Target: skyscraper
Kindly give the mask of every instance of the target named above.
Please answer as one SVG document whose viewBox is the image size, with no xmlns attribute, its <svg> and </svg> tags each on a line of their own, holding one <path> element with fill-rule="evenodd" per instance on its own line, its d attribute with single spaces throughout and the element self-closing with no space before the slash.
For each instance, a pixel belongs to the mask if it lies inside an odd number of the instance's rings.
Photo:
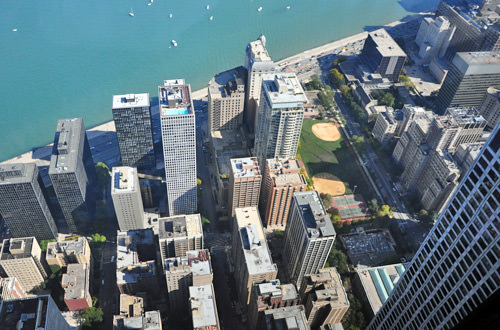
<svg viewBox="0 0 500 330">
<path fill-rule="evenodd" d="M 264 35 L 261 35 L 258 39 L 248 44 L 246 49 L 245 66 L 248 72 L 245 111 L 245 121 L 250 131 L 253 132 L 256 128 L 256 113 L 260 103 L 262 84 L 263 76 L 266 74 L 273 74 L 275 71 L 275 65 L 267 51 L 266 46 L 266 39 Z"/>
<path fill-rule="evenodd" d="M 465 175 L 448 203 L 389 297 L 369 325 L 367 329 L 447 329 L 455 327 L 466 318 L 480 305 L 499 292 L 500 284 L 500 221 L 500 125 L 496 126 L 485 146 Z"/>
<path fill-rule="evenodd" d="M 406 54 L 392 38 L 384 28 L 382 28 L 369 33 L 365 41 L 360 57 L 365 64 L 375 73 L 381 74 L 382 78 L 386 78 L 392 82 L 397 82 L 405 61 L 406 59 Z"/>
<path fill-rule="evenodd" d="M 11 232 L 14 237 L 20 237 L 35 236 L 38 240 L 53 239 L 57 236 L 57 228 L 50 210 L 47 204 L 47 197 L 44 186 L 37 167 L 33 162 L 26 164 L 6 164 L 0 165 L 0 213 Z"/>
<path fill-rule="evenodd" d="M 154 153 L 149 94 L 150 93 L 143 93 L 141 94 L 136 94 L 114 95 L 112 109 L 116 130 L 120 152 L 122 165 L 127 166 L 135 166 L 141 169 L 154 169 L 156 165 Z"/>
<path fill-rule="evenodd" d="M 238 158 L 230 160 L 231 166 L 231 172 L 229 180 L 229 203 L 230 217 L 234 216 L 234 210 L 237 208 L 253 206 L 258 206 L 261 187 L 262 177 L 256 157 L 248 157 L 246 158 Z"/>
<path fill-rule="evenodd" d="M 494 128 L 500 119 L 500 89 L 498 89 L 493 87 L 489 87 L 486 94 L 484 99 L 479 109 L 479 111 L 484 118 L 487 122 L 487 127 Z"/>
<path fill-rule="evenodd" d="M 336 234 L 330 218 L 327 214 L 321 201 L 319 195 L 316 191 L 307 191 L 294 193 L 292 205 L 286 229 L 284 235 L 283 253 L 285 258 L 290 280 L 300 289 L 304 275 L 316 273 L 323 268 L 335 240 Z"/>
<path fill-rule="evenodd" d="M 111 195 L 120 230 L 125 231 L 136 229 L 144 229 L 144 212 L 138 178 L 137 169 L 132 167 L 113 167 L 111 181 Z"/>
<path fill-rule="evenodd" d="M 227 130 L 237 130 L 241 125 L 243 121 L 243 115 L 245 99 L 246 70 L 242 67 L 217 74 L 209 83 L 208 88 L 208 123 L 210 131 Z"/>
<path fill-rule="evenodd" d="M 295 159 L 282 160 L 272 159 L 267 159 L 265 172 L 261 191 L 261 195 L 259 208 L 262 216 L 263 224 L 268 230 L 275 229 L 279 229 L 283 230 L 286 226 L 287 221 L 292 202 L 294 192 L 306 191 L 307 185 L 304 176 L 300 173 L 301 169 L 299 162 Z"/>
<path fill-rule="evenodd" d="M 464 52 L 462 53 L 457 53 L 454 57 L 447 75 L 438 94 L 437 103 L 442 111 L 449 107 L 479 107 L 485 96 L 487 89 L 490 87 L 500 88 L 500 54 L 492 52 Z"/>
<path fill-rule="evenodd" d="M 169 215 L 172 216 L 182 214 L 192 214 L 196 212 L 197 208 L 197 200 L 196 181 L 197 177 L 196 162 L 196 140 L 195 117 L 194 107 L 191 98 L 191 92 L 190 85 L 185 83 L 184 79 L 177 79 L 175 80 L 165 80 L 163 86 L 159 86 L 159 98 L 161 125 L 163 146 Z"/>
<path fill-rule="evenodd" d="M 71 118 L 58 120 L 50 164 L 48 172 L 60 206 L 70 232 L 76 232 L 84 230 L 88 227 L 94 207 L 92 192 L 96 176 L 95 170 L 82 118 Z"/>
<path fill-rule="evenodd" d="M 267 75 L 263 77 L 261 101 L 258 109 L 255 138 L 255 154 L 258 160 L 261 171 L 265 170 L 265 165 L 266 159 L 275 158 L 287 159 L 288 158 L 295 158 L 296 154 L 302 126 L 304 114 L 303 104 L 307 102 L 307 98 L 301 85 L 295 74 L 284 74 L 280 75 Z"/>
</svg>

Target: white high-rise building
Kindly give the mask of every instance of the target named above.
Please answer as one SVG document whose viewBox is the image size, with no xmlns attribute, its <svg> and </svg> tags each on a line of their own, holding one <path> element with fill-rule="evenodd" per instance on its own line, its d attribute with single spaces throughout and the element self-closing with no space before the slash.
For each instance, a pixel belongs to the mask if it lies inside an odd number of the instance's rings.
<svg viewBox="0 0 500 330">
<path fill-rule="evenodd" d="M 304 112 L 303 104 L 307 102 L 305 93 L 298 79 L 295 74 L 283 74 L 279 75 L 267 75 L 263 77 L 262 88 L 261 101 L 258 109 L 255 138 L 255 154 L 258 159 L 261 171 L 264 172 L 266 159 L 276 158 L 283 159 L 295 158 L 303 122 Z"/>
<path fill-rule="evenodd" d="M 182 214 L 192 214 L 196 212 L 197 208 L 197 200 L 196 181 L 197 177 L 196 164 L 196 135 L 194 106 L 191 97 L 191 92 L 190 85 L 185 83 L 184 79 L 176 79 L 174 80 L 165 80 L 163 85 L 159 87 L 159 102 L 165 169 L 169 214 L 170 216 Z"/>
<path fill-rule="evenodd" d="M 499 293 L 500 285 L 500 128 L 498 124 L 486 144 L 466 174 L 405 272 L 382 307 L 371 322 L 367 329 L 449 329 L 461 325 L 463 329 L 475 327 L 464 327 L 463 322 L 469 322 L 474 310 L 484 303 L 491 303 L 491 298 Z"/>
<path fill-rule="evenodd" d="M 123 166 L 125 167 L 113 167 L 112 171 L 111 186 L 111 195 L 120 230 L 125 231 L 137 229 L 144 229 L 144 211 L 138 177 L 136 168 Z"/>
<path fill-rule="evenodd" d="M 316 191 L 307 191 L 303 192 L 296 192 L 293 197 L 293 200 L 284 236 L 283 254 L 285 258 L 290 280 L 300 289 L 304 275 L 316 273 L 323 268 L 333 245 L 336 235 L 335 231 L 330 218 L 327 214 L 321 201 L 319 195 Z"/>
<path fill-rule="evenodd" d="M 252 132 L 255 128 L 256 122 L 256 112 L 259 106 L 261 94 L 263 76 L 266 74 L 273 74 L 275 71 L 275 65 L 267 51 L 266 46 L 266 39 L 264 35 L 261 35 L 258 39 L 249 43 L 246 48 L 245 67 L 248 71 L 247 82 L 247 87 L 245 111 L 245 121 Z"/>
</svg>

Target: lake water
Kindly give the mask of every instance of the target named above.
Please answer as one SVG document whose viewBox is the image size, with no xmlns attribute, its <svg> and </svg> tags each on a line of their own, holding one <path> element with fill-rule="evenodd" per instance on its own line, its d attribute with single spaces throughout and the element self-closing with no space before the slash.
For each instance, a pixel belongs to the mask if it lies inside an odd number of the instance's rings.
<svg viewBox="0 0 500 330">
<path fill-rule="evenodd" d="M 367 28 L 397 20 L 409 14 L 434 8 L 439 0 L 250 0 L 156 0 L 151 6 L 147 6 L 147 0 L 0 0 L 0 161 L 52 141 L 58 118 L 83 117 L 87 128 L 112 119 L 111 106 L 113 94 L 150 92 L 155 97 L 158 85 L 165 79 L 185 78 L 195 90 L 205 86 L 213 75 L 221 71 L 243 64 L 245 45 L 262 33 L 266 34 L 268 50 L 275 61 L 304 50 L 360 32 Z M 178 41 L 178 47 L 172 47 L 171 39 Z M 128 16 L 132 8 L 136 17 Z M 263 6 L 261 13 L 256 10 Z"/>
</svg>

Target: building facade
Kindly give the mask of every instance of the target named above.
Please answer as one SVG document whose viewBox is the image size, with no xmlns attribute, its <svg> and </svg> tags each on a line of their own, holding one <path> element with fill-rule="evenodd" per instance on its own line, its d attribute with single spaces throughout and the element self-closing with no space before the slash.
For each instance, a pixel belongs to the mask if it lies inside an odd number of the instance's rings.
<svg viewBox="0 0 500 330">
<path fill-rule="evenodd" d="M 258 39 L 248 44 L 246 50 L 245 63 L 245 67 L 247 70 L 247 86 L 245 104 L 245 121 L 249 130 L 253 133 L 255 130 L 257 109 L 259 108 L 261 95 L 263 76 L 267 74 L 274 74 L 275 70 L 275 65 L 267 51 L 266 46 L 266 39 L 264 35 L 261 35 Z"/>
<path fill-rule="evenodd" d="M 434 19 L 429 17 L 423 19 L 416 37 L 415 41 L 419 47 L 418 56 L 422 59 L 422 63 L 428 63 L 435 58 L 444 56 L 455 31 L 455 27 L 451 25 L 450 21 L 445 16 L 439 16 Z"/>
<path fill-rule="evenodd" d="M 120 152 L 122 166 L 133 166 L 142 169 L 151 170 L 156 168 L 153 140 L 150 105 L 149 93 L 136 94 L 114 95 L 113 100 L 112 110 Z"/>
<path fill-rule="evenodd" d="M 476 308 L 498 292 L 500 285 L 499 260 L 500 226 L 499 222 L 500 216 L 500 128 L 498 124 L 479 156 L 463 178 L 455 192 L 417 252 L 412 261 L 387 300 L 372 320 L 367 329 L 412 329 L 416 328 L 449 329 L 457 325 L 470 315 Z"/>
<path fill-rule="evenodd" d="M 57 236 L 58 231 L 54 219 L 47 203 L 47 194 L 37 167 L 33 162 L 26 164 L 6 164 L 0 165 L 0 214 L 9 228 L 13 237 L 20 237 L 35 236 L 38 240 L 53 239 Z"/>
<path fill-rule="evenodd" d="M 486 95 L 479 109 L 480 114 L 484 117 L 487 122 L 487 125 L 490 129 L 495 127 L 498 122 L 499 122 L 500 118 L 500 89 L 492 87 L 488 87 Z"/>
<path fill-rule="evenodd" d="M 17 279 L 16 277 L 8 277 L 4 278 L 0 278 L 0 301 L 3 300 L 23 298 L 28 296 Z"/>
<path fill-rule="evenodd" d="M 162 260 L 172 257 L 181 257 L 186 255 L 187 251 L 203 249 L 204 242 L 203 239 L 203 231 L 200 214 L 195 214 L 191 215 L 183 215 L 159 219 L 159 230 L 158 235 L 160 251 Z"/>
<path fill-rule="evenodd" d="M 37 241 L 34 237 L 30 237 L 26 238 L 18 238 L 4 239 L 0 248 L 0 270 L 9 277 L 16 277 L 23 289 L 29 292 L 41 288 L 42 284 L 47 278 L 47 274 L 45 269 L 42 264 L 42 253 Z"/>
<path fill-rule="evenodd" d="M 144 229 L 144 211 L 138 177 L 137 169 L 132 167 L 113 167 L 111 179 L 111 195 L 119 227 L 121 231 L 124 231 L 136 229 Z"/>
<path fill-rule="evenodd" d="M 85 231 L 89 229 L 90 223 L 94 210 L 95 198 L 93 195 L 94 186 L 96 181 L 96 174 L 84 126 L 83 119 L 79 118 L 65 119 L 58 120 L 57 126 L 48 173 L 51 181 L 69 231 L 74 233 L 80 231 Z"/>
<path fill-rule="evenodd" d="M 236 130 L 242 125 L 243 121 L 245 99 L 246 71 L 242 66 L 237 68 L 217 74 L 209 83 L 208 88 L 208 123 L 210 131 L 229 130 Z"/>
<path fill-rule="evenodd" d="M 253 206 L 258 206 L 261 188 L 262 178 L 258 162 L 256 157 L 249 157 L 245 158 L 230 159 L 231 167 L 231 172 L 229 180 L 229 192 L 228 196 L 229 200 L 228 203 L 231 217 L 234 216 L 234 210 L 237 208 Z"/>
<path fill-rule="evenodd" d="M 437 97 L 437 102 L 442 112 L 449 107 L 479 107 L 483 100 L 489 87 L 500 88 L 500 54 L 492 52 L 462 52 L 455 55 L 451 64 L 450 68 Z"/>
<path fill-rule="evenodd" d="M 191 214 L 195 213 L 198 207 L 197 202 L 197 192 L 196 181 L 197 177 L 196 162 L 196 138 L 195 115 L 190 86 L 182 79 L 165 80 L 163 85 L 159 87 L 159 97 L 160 115 L 165 166 L 165 170 L 169 215 L 172 216 L 182 214 Z"/>
<path fill-rule="evenodd" d="M 331 221 L 325 210 L 318 193 L 315 191 L 307 191 L 294 193 L 292 205 L 286 229 L 284 234 L 283 253 L 290 280 L 300 289 L 304 275 L 315 273 L 324 267 L 326 261 L 335 240 L 336 234 Z"/>
<path fill-rule="evenodd" d="M 261 98 L 258 110 L 255 137 L 255 154 L 258 160 L 261 170 L 265 171 L 265 160 L 272 158 L 277 158 L 282 159 L 293 158 L 296 156 L 304 115 L 304 103 L 308 102 L 300 83 L 295 74 L 283 74 L 281 75 L 267 75 L 263 77 Z"/>
<path fill-rule="evenodd" d="M 295 159 L 280 160 L 276 159 L 267 159 L 265 172 L 261 192 L 261 197 L 259 205 L 260 212 L 262 216 L 263 224 L 268 230 L 277 229 L 283 230 L 285 228 L 292 202 L 293 194 L 297 192 L 305 191 L 307 187 L 307 183 L 304 176 L 301 173 L 301 168 L 299 162 Z"/>
</svg>

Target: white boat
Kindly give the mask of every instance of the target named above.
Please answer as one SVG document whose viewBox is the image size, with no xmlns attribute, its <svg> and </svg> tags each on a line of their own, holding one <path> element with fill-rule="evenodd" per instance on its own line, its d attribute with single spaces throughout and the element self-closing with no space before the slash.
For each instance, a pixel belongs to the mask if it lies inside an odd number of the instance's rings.
<svg viewBox="0 0 500 330">
<path fill-rule="evenodd" d="M 177 43 L 175 40 L 172 40 L 171 42 L 174 47 L 177 47 L 178 44 Z"/>
<path fill-rule="evenodd" d="M 133 9 L 131 9 L 131 10 L 128 14 L 129 16 L 134 17 L 135 15 L 133 11 Z"/>
<path fill-rule="evenodd" d="M 210 8 L 210 6 L 208 4 L 206 7 L 206 10 L 209 10 Z"/>
<path fill-rule="evenodd" d="M 149 6 L 153 5 L 152 4 L 152 2 L 150 2 L 146 5 Z"/>
<path fill-rule="evenodd" d="M 215 18 L 212 16 L 210 16 L 209 19 L 211 21 Z"/>
<path fill-rule="evenodd" d="M 18 30 L 19 29 L 16 28 L 12 29 L 12 32 L 18 32 Z"/>
<path fill-rule="evenodd" d="M 169 15 L 169 18 L 173 18 L 173 14 L 171 12 Z"/>
<path fill-rule="evenodd" d="M 261 7 L 260 7 L 256 10 L 259 12 L 261 12 L 263 8 Z"/>
<path fill-rule="evenodd" d="M 291 7 L 290 6 L 286 6 L 286 8 L 288 11 Z"/>
</svg>

